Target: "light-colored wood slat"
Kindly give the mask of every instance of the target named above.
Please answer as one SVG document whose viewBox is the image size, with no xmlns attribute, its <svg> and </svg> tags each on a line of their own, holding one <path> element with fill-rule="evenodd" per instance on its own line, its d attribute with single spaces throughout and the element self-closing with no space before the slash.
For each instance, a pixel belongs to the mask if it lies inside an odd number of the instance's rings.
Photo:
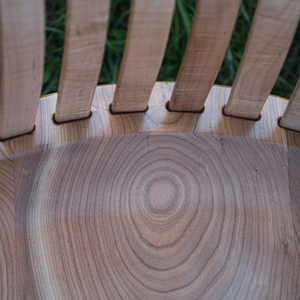
<svg viewBox="0 0 300 300">
<path fill-rule="evenodd" d="M 65 45 L 64 51 L 62 68 L 59 86 L 58 97 L 55 115 L 55 122 L 63 122 L 89 117 L 93 97 L 98 80 L 104 52 L 109 14 L 110 0 L 89 0 L 85 1 L 77 0 L 69 0 L 67 7 L 67 15 Z"/>
<path fill-rule="evenodd" d="M 224 58 L 232 33 L 240 4 L 240 0 L 232 0 L 228 1 L 218 0 L 199 0 L 196 10 L 193 26 L 188 44 L 169 105 L 169 110 L 180 111 L 201 111 L 209 93 L 214 83 Z"/>
<path fill-rule="evenodd" d="M 295 130 L 300 131 L 300 77 L 295 88 L 288 105 L 281 119 L 280 124 L 284 127 Z"/>
<path fill-rule="evenodd" d="M 133 0 L 125 48 L 118 77 L 116 90 L 111 109 L 114 113 L 127 112 L 145 111 L 154 85 L 157 78 L 164 54 L 170 29 L 173 13 L 175 0 Z"/>
<path fill-rule="evenodd" d="M 26 1 L 18 0 L 0 0 L 0 7 L 0 86 L 0 139 L 5 139 L 33 131 L 35 118 L 42 86 L 43 74 L 44 52 L 44 7 L 43 0 L 30 0 Z"/>
<path fill-rule="evenodd" d="M 257 119 L 261 112 L 263 106 L 274 85 L 279 74 L 290 45 L 293 38 L 299 17 L 300 9 L 300 0 L 260 0 L 258 4 L 253 22 L 243 57 L 234 82 L 232 92 L 225 108 L 226 115 L 252 119 Z"/>
</svg>

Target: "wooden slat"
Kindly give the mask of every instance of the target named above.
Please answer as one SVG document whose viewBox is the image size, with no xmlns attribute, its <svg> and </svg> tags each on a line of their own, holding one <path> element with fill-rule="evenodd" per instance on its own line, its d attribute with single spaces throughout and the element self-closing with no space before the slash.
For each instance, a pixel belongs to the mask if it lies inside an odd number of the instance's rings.
<svg viewBox="0 0 300 300">
<path fill-rule="evenodd" d="M 161 65 L 168 37 L 174 8 L 175 0 L 133 0 L 125 48 L 121 66 L 118 77 L 116 90 L 112 106 L 112 111 L 116 113 L 142 111 L 146 110 L 149 99 Z"/>
<path fill-rule="evenodd" d="M 55 115 L 55 122 L 64 122 L 89 117 L 93 97 L 98 80 L 102 62 L 105 45 L 110 2 L 109 0 L 89 0 L 85 1 L 77 0 L 69 0 L 67 7 L 67 19 L 65 43 L 62 70 L 60 79 L 58 97 Z"/>
<path fill-rule="evenodd" d="M 241 64 L 234 82 L 232 92 L 224 111 L 227 115 L 253 119 L 257 119 L 261 112 L 263 106 L 274 85 L 279 74 L 294 34 L 299 17 L 300 7 L 300 0 L 260 0 L 257 8 Z"/>
<path fill-rule="evenodd" d="M 196 11 L 193 25 L 189 41 L 181 67 L 177 79 L 169 105 L 169 110 L 182 111 L 200 111 L 202 110 L 207 97 L 216 78 L 226 52 L 232 33 L 239 8 L 240 0 L 231 0 L 227 1 L 219 0 L 199 0 Z"/>
<path fill-rule="evenodd" d="M 300 131 L 300 77 L 292 95 L 288 105 L 280 122 L 280 124 L 284 127 L 299 131 Z"/>
<path fill-rule="evenodd" d="M 0 139 L 5 139 L 32 131 L 34 127 L 34 123 L 42 85 L 44 56 L 44 6 L 42 0 L 0 0 L 0 87 Z"/>
</svg>

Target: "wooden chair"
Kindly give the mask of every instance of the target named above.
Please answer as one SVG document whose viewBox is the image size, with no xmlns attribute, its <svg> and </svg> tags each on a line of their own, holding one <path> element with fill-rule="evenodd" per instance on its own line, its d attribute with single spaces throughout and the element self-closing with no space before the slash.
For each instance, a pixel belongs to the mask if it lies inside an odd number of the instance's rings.
<svg viewBox="0 0 300 300">
<path fill-rule="evenodd" d="M 1 35 L 0 67 L 0 299 L 300 299 L 300 140 L 300 86 L 299 82 L 290 101 L 269 95 L 284 61 L 299 19 L 300 0 L 259 0 L 256 12 L 239 70 L 232 88 L 213 85 L 222 62 L 231 36 L 241 0 L 199 0 L 189 42 L 176 83 L 155 82 L 162 61 L 171 23 L 175 0 L 133 0 L 125 49 L 117 84 L 96 87 L 101 66 L 110 6 L 109 0 L 68 0 L 66 36 L 62 70 L 58 93 L 39 98 L 42 84 L 44 51 L 44 5 L 42 0 L 0 0 Z"/>
</svg>

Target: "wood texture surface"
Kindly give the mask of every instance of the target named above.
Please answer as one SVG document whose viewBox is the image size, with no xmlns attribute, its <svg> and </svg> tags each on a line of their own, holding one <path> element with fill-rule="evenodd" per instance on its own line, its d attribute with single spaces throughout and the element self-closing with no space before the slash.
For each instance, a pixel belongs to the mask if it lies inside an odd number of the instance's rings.
<svg viewBox="0 0 300 300">
<path fill-rule="evenodd" d="M 121 65 L 118 76 L 116 90 L 111 109 L 114 113 L 127 112 L 137 112 L 146 110 L 151 93 L 159 72 L 163 58 L 166 46 L 171 24 L 175 2 L 175 0 L 133 0 L 132 3 L 129 24 L 124 52 Z"/>
<path fill-rule="evenodd" d="M 300 255 L 300 184 L 299 186 L 300 178 L 300 159 L 299 161 L 300 153 L 300 134 L 292 131 L 288 131 L 287 134 L 289 146 L 288 145 L 289 173 L 289 179 L 291 204 L 293 217 L 293 221 L 297 239 L 295 240 L 298 244 L 297 248 Z"/>
<path fill-rule="evenodd" d="M 276 81 L 294 35 L 300 13 L 300 1 L 296 0 L 259 0 L 251 29 L 243 56 L 241 63 L 234 82 L 231 95 L 225 109 L 225 113 L 228 115 L 252 119 L 257 119 L 261 112 L 262 108 Z"/>
<path fill-rule="evenodd" d="M 5 139 L 32 131 L 34 127 L 35 118 L 42 86 L 43 74 L 44 52 L 44 6 L 42 0 L 29 0 L 25 2 L 21 0 L 1 0 L 0 3 L 0 109 L 0 139 Z"/>
<path fill-rule="evenodd" d="M 15 288 L 16 290 L 16 261 L 15 252 L 16 248 L 15 241 L 15 213 L 14 190 L 14 162 L 4 157 L 0 151 L 0 299 L 16 299 Z"/>
<path fill-rule="evenodd" d="M 201 115 L 196 113 L 168 112 L 164 107 L 172 92 L 174 84 L 158 83 L 154 88 L 147 113 L 111 115 L 109 111 L 115 88 L 114 84 L 97 88 L 92 106 L 93 116 L 89 119 L 56 125 L 51 120 L 57 98 L 56 94 L 41 99 L 34 133 L 0 143 L 0 175 L 7 183 L 0 183 L 2 198 L 0 214 L 0 245 L 8 245 L 2 241 L 11 231 L 11 255 L 0 254 L 1 266 L 12 266 L 11 262 L 15 259 L 16 271 L 11 273 L 17 287 L 15 299 L 279 299 L 299 299 L 300 286 L 298 185 L 299 169 L 300 133 L 287 131 L 276 124 L 289 102 L 276 97 L 269 97 L 262 111 L 262 119 L 257 122 L 223 116 L 221 111 L 229 97 L 231 89 L 223 87 L 213 87 L 207 99 L 205 112 Z M 10 289 L 4 279 L 0 290 L 5 296 Z M 0 267 L 1 279 L 6 271 Z"/>
<path fill-rule="evenodd" d="M 299 79 L 297 84 L 291 97 L 288 104 L 287 109 L 286 109 L 280 122 L 282 126 L 291 129 L 295 130 L 300 131 L 300 79 Z"/>
<path fill-rule="evenodd" d="M 193 26 L 191 32 L 188 44 L 169 105 L 169 109 L 176 111 L 201 111 L 216 78 L 223 61 L 231 37 L 241 0 L 235 0 L 225 1 L 219 0 L 202 0 L 198 2 L 194 18 Z"/>
<path fill-rule="evenodd" d="M 56 122 L 63 122 L 85 118 L 89 116 L 93 97 L 98 80 L 105 46 L 106 37 L 109 14 L 110 0 L 89 0 L 87 1 L 75 0 L 68 1 L 67 10 L 66 35 L 65 40 L 63 61 L 59 87 L 57 105 L 55 115 Z"/>
</svg>

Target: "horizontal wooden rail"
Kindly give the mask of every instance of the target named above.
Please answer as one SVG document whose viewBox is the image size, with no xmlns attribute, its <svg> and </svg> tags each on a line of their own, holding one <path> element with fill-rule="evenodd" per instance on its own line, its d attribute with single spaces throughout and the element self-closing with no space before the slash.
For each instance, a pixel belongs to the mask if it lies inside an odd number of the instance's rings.
<svg viewBox="0 0 300 300">
<path fill-rule="evenodd" d="M 174 8 L 175 0 L 133 0 L 125 48 L 119 73 L 117 83 L 115 94 L 112 105 L 112 111 L 116 113 L 125 112 L 145 111 L 147 107 L 149 99 L 160 69 L 164 54 L 170 29 L 171 22 Z"/>
<path fill-rule="evenodd" d="M 295 130 L 300 131 L 300 77 L 292 95 L 288 105 L 280 122 L 280 124 L 284 127 Z"/>
<path fill-rule="evenodd" d="M 109 14 L 110 0 L 88 0 L 84 1 L 78 0 L 69 0 L 67 7 L 67 18 L 65 44 L 62 68 L 59 86 L 58 97 L 55 115 L 55 122 L 63 122 L 89 117 L 91 108 L 92 101 L 99 76 L 105 45 Z"/>
<path fill-rule="evenodd" d="M 169 110 L 180 111 L 201 111 L 209 93 L 214 83 L 224 58 L 232 33 L 240 4 L 240 0 L 232 0 L 228 1 L 218 0 L 200 0 L 197 6 L 192 29 L 188 44 L 169 105 Z"/>
<path fill-rule="evenodd" d="M 225 109 L 225 114 L 233 116 L 252 119 L 257 119 L 261 112 L 263 106 L 274 85 L 279 74 L 286 56 L 297 26 L 300 12 L 300 0 L 259 0 L 255 15 L 243 57 L 235 79 L 230 97 Z"/>
<path fill-rule="evenodd" d="M 42 86 L 43 76 L 44 50 L 44 0 L 28 0 L 24 1 L 18 0 L 1 0 L 0 3 L 0 94 L 0 139 L 5 139 L 33 131 L 37 109 Z"/>
</svg>

